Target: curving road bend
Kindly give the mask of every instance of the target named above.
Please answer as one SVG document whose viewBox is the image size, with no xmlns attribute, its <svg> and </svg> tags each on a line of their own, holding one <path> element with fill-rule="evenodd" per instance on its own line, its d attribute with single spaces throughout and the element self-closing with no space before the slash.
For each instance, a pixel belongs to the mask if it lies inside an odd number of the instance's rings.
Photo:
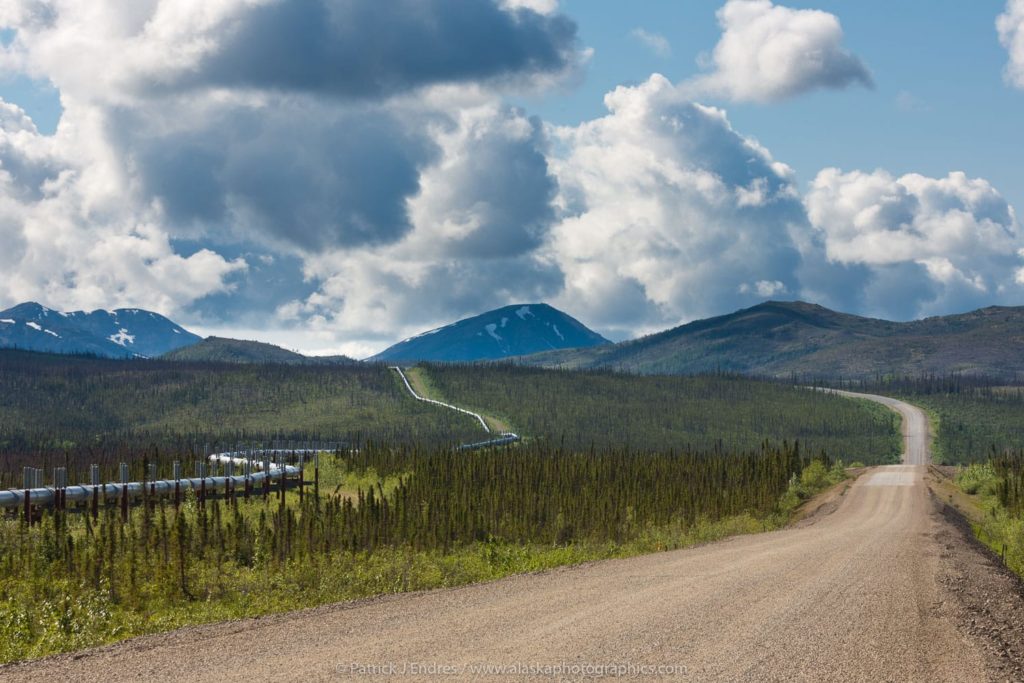
<svg viewBox="0 0 1024 683">
<path fill-rule="evenodd" d="M 871 394 L 865 394 L 839 390 L 830 390 L 830 392 L 847 397 L 865 399 L 882 404 L 901 415 L 902 419 L 902 432 L 904 439 L 904 452 L 902 460 L 903 464 L 926 466 L 930 464 L 929 443 L 929 422 L 927 416 L 920 408 L 889 397 Z"/>
<path fill-rule="evenodd" d="M 816 515 L 795 528 L 732 539 L 691 549 L 592 564 L 465 587 L 340 604 L 292 614 L 187 629 L 0 670 L 0 679 L 85 681 L 186 680 L 202 681 L 383 680 L 400 677 L 424 680 L 523 680 L 534 666 L 537 680 L 577 680 L 615 667 L 642 680 L 812 681 L 972 681 L 984 678 L 983 654 L 956 629 L 945 590 L 938 581 L 940 546 L 934 535 L 940 523 L 922 480 L 928 453 L 927 421 L 916 407 L 883 399 L 907 418 L 905 464 L 873 469 L 847 489 L 832 513 Z"/>
</svg>

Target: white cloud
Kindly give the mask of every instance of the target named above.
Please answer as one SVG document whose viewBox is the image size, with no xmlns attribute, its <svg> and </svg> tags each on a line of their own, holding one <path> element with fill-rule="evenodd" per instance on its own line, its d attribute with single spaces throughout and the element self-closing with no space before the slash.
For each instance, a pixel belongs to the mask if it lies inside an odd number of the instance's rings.
<svg viewBox="0 0 1024 683">
<path fill-rule="evenodd" d="M 119 104 L 185 90 L 312 92 L 354 98 L 376 98 L 439 83 L 528 83 L 535 76 L 571 72 L 578 64 L 575 23 L 541 2 L 535 12 L 531 3 L 516 2 L 514 7 L 502 7 L 489 0 L 395 0 L 386 4 L 369 0 L 340 3 L 318 0 L 158 0 L 128 4 L 106 0 L 85 3 L 62 0 L 11 0 L 17 8 L 5 22 L 17 29 L 6 59 L 33 75 L 50 79 L 63 93 Z"/>
<path fill-rule="evenodd" d="M 361 347 L 348 347 L 355 351 L 368 348 L 368 340 L 377 340 L 376 351 L 397 339 L 459 316 L 477 313 L 504 302 L 545 300 L 561 289 L 562 279 L 558 266 L 541 258 L 537 252 L 545 242 L 554 217 L 551 203 L 556 187 L 547 170 L 546 143 L 539 123 L 489 98 L 472 104 L 466 101 L 454 120 L 436 130 L 434 140 L 440 150 L 436 160 L 422 171 L 419 193 L 406 200 L 411 229 L 398 241 L 349 249 L 338 249 L 307 257 L 306 273 L 322 283 L 316 292 L 304 300 L 287 303 L 279 312 L 282 318 L 300 320 L 317 332 L 334 333 L 339 339 L 361 334 Z"/>
<path fill-rule="evenodd" d="M 841 89 L 857 83 L 871 87 L 872 79 L 866 66 L 843 46 L 843 31 L 837 16 L 818 10 L 793 9 L 774 4 L 769 0 L 730 0 L 716 13 L 723 32 L 709 59 L 710 72 L 689 82 L 686 87 L 694 93 L 715 95 L 738 101 L 772 102 L 822 88 Z"/>
<path fill-rule="evenodd" d="M 648 31 L 642 28 L 635 28 L 630 32 L 630 36 L 637 40 L 647 47 L 660 57 L 667 57 L 671 55 L 672 51 L 671 45 L 666 37 L 658 33 Z"/>
<path fill-rule="evenodd" d="M 822 171 L 804 202 L 792 171 L 754 140 L 734 130 L 723 111 L 692 102 L 695 83 L 674 86 L 661 75 L 606 94 L 607 115 L 572 127 L 552 127 L 502 103 L 503 91 L 557 82 L 579 65 L 574 28 L 550 0 L 400 0 L 420 10 L 393 23 L 375 0 L 333 4 L 292 0 L 152 0 L 135 3 L 22 0 L 0 4 L 0 24 L 17 28 L 12 44 L 0 52 L 0 69 L 52 81 L 60 90 L 64 114 L 54 136 L 41 136 L 21 109 L 0 101 L 0 304 L 35 298 L 59 308 L 141 305 L 203 323 L 203 329 L 266 337 L 287 347 L 365 355 L 417 331 L 509 302 L 548 300 L 618 338 L 786 295 L 807 297 L 848 310 L 903 317 L 1019 298 L 1024 278 L 1018 224 L 1009 206 L 985 180 Z M 704 88 L 738 100 L 770 101 L 810 89 L 870 82 L 865 67 L 842 47 L 842 29 L 833 15 L 752 1 L 730 0 L 719 14 L 724 31 Z M 333 68 L 358 45 L 371 57 L 360 72 Z M 485 35 L 490 56 L 481 63 L 466 45 Z M 239 302 L 252 308 L 245 320 L 216 318 Z M 337 10 L 352 22 L 314 22 Z M 456 1 L 468 14 L 441 13 Z M 338 41 L 314 41 L 305 27 Z M 463 29 L 468 43 L 448 40 Z"/>
<path fill-rule="evenodd" d="M 517 144 L 539 146 L 539 124 L 497 109 L 490 116 L 518 132 L 495 134 L 467 124 L 483 139 L 465 139 L 460 164 L 446 156 L 450 137 L 462 127 L 463 109 L 494 100 L 493 89 L 542 87 L 571 73 L 586 55 L 576 49 L 576 26 L 549 0 L 510 0 L 501 6 L 491 0 L 404 0 L 385 6 L 373 0 L 338 3 L 302 0 L 153 0 L 138 3 L 14 0 L 0 5 L 0 28 L 13 29 L 13 40 L 0 51 L 0 70 L 50 81 L 59 89 L 64 112 L 54 137 L 39 136 L 23 112 L 5 104 L 1 110 L 0 263 L 7 267 L 0 289 L 0 303 L 36 297 L 61 308 L 128 303 L 177 313 L 203 297 L 228 290 L 247 263 L 218 256 L 215 251 L 243 252 L 254 244 L 306 259 L 309 276 L 330 282 L 336 271 L 319 266 L 323 253 L 340 254 L 339 262 L 417 237 L 411 200 L 422 200 L 419 211 L 442 225 L 466 231 L 446 264 L 451 277 L 458 277 L 458 258 L 495 248 L 512 251 L 501 258 L 520 258 L 538 243 L 550 218 L 551 187 L 542 153 L 518 155 Z M 440 163 L 452 174 L 463 173 L 467 192 L 445 198 L 431 172 Z M 509 187 L 528 194 L 509 203 L 498 188 Z M 202 246 L 178 253 L 180 240 Z M 478 184 L 488 173 L 497 186 Z M 489 158 L 487 140 L 498 141 Z"/>
<path fill-rule="evenodd" d="M 739 288 L 739 293 L 746 294 L 752 292 L 757 294 L 758 297 L 769 298 L 788 292 L 786 285 L 780 281 L 770 281 L 762 280 L 754 283 L 743 283 Z"/>
<path fill-rule="evenodd" d="M 862 282 L 851 288 L 868 298 L 859 303 L 881 312 L 903 312 L 903 317 L 956 310 L 996 303 L 1016 303 L 1022 292 L 1015 284 L 1022 261 L 1019 251 L 1024 241 L 1013 209 L 987 180 L 970 178 L 956 171 L 941 179 L 909 174 L 896 178 L 884 171 L 844 173 L 832 167 L 818 173 L 806 198 L 809 220 L 822 235 L 828 259 L 841 265 L 866 268 Z M 873 290 L 873 283 L 893 278 L 902 283 L 900 288 L 884 292 Z"/>
<path fill-rule="evenodd" d="M 609 115 L 574 127 L 553 130 L 559 153 L 551 162 L 561 188 L 559 202 L 565 215 L 554 231 L 549 253 L 565 272 L 566 289 L 556 301 L 578 316 L 619 334 L 635 328 L 647 329 L 757 303 L 760 294 L 743 283 L 766 282 L 779 291 L 799 289 L 795 274 L 801 257 L 789 234 L 794 224 L 807 223 L 788 168 L 772 159 L 765 149 L 734 131 L 722 111 L 689 102 L 663 76 L 656 75 L 637 87 L 619 87 L 605 97 Z"/>
<path fill-rule="evenodd" d="M 52 138 L 38 134 L 28 117 L 19 109 L 0 100 L 0 246 L 0 259 L 5 275 L 0 281 L 0 300 L 11 303 L 33 299 L 67 308 L 91 308 L 138 304 L 172 315 L 197 298 L 230 288 L 229 276 L 247 267 L 243 260 L 229 261 L 206 249 L 186 257 L 175 253 L 160 226 L 161 214 L 158 208 L 136 204 L 103 164 L 83 164 L 74 154 L 77 146 L 63 136 Z M 89 121 L 73 122 L 88 130 Z"/>
<path fill-rule="evenodd" d="M 1009 59 L 1005 71 L 1005 77 L 1008 83 L 1016 87 L 1024 89 L 1024 0 L 1008 0 L 1005 12 L 998 17 L 996 24 L 1001 44 L 1006 48 L 1009 54 Z"/>
<path fill-rule="evenodd" d="M 558 7 L 558 0 L 500 0 L 501 7 L 511 9 L 528 9 L 541 14 L 551 14 L 557 11 Z"/>
</svg>

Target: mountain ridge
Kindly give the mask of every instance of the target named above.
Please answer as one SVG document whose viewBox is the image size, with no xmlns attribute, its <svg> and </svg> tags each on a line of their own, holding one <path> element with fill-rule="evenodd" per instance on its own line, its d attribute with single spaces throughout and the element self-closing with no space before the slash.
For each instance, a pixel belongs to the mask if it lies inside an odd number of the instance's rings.
<svg viewBox="0 0 1024 683">
<path fill-rule="evenodd" d="M 645 374 L 691 374 L 713 370 L 772 376 L 868 377 L 881 374 L 968 373 L 1024 378 L 1024 307 L 992 306 L 967 312 L 904 322 L 896 322 L 839 312 L 812 303 L 769 301 L 739 311 L 692 322 L 636 339 L 601 348 L 547 352 L 517 358 L 513 361 L 535 366 L 586 369 L 605 368 Z"/>
<path fill-rule="evenodd" d="M 435 328 L 406 339 L 367 359 L 371 361 L 402 362 L 434 361 L 441 362 L 467 362 L 502 359 L 548 349 L 562 349 L 605 345 L 612 343 L 567 314 L 545 303 L 529 303 L 508 305 Z"/>
<path fill-rule="evenodd" d="M 183 347 L 160 356 L 161 360 L 177 362 L 197 362 L 251 364 L 331 365 L 348 364 L 359 362 L 346 356 L 308 356 L 264 342 L 211 336 L 193 345 Z"/>
<path fill-rule="evenodd" d="M 153 357 L 198 342 L 201 338 L 160 314 L 137 308 L 64 312 L 55 310 L 34 302 L 25 302 L 0 312 L 0 348 L 15 348 L 33 351 L 68 354 L 87 354 L 111 358 Z"/>
</svg>

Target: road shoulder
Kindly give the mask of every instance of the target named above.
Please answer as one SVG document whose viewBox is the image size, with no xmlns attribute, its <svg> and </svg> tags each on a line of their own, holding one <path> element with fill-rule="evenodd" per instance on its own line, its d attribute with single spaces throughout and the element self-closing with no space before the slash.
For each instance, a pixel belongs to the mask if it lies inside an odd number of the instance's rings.
<svg viewBox="0 0 1024 683">
<path fill-rule="evenodd" d="M 940 574 L 938 579 L 959 631 L 984 654 L 987 678 L 998 681 L 1024 680 L 1024 582 L 1002 564 L 998 557 L 975 538 L 968 517 L 970 510 L 969 504 L 950 494 L 940 473 L 931 473 L 928 484 L 937 519 L 935 538 L 940 548 Z"/>
</svg>

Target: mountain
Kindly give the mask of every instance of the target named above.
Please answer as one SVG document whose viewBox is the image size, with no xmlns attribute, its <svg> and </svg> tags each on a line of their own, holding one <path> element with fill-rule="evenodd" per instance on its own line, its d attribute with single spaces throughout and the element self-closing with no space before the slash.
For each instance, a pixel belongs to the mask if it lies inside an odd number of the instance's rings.
<svg viewBox="0 0 1024 683">
<path fill-rule="evenodd" d="M 717 370 L 749 374 L 783 376 L 869 378 L 881 374 L 944 374 L 955 372 L 1024 379 L 1024 307 L 991 307 L 967 313 L 906 322 L 892 322 L 842 313 L 804 302 L 768 302 L 727 315 L 701 320 L 646 337 L 609 346 L 535 354 L 516 361 L 531 365 L 571 368 L 606 368 L 646 374 L 687 374 Z"/>
<path fill-rule="evenodd" d="M 128 309 L 63 312 L 56 311 L 30 301 L 0 312 L 0 348 L 17 348 L 34 351 L 69 354 L 82 353 L 114 358 L 153 357 L 198 342 L 201 338 L 159 314 L 139 309 Z"/>
<path fill-rule="evenodd" d="M 368 359 L 372 361 L 402 362 L 429 361 L 466 361 L 493 360 L 529 354 L 545 350 L 609 345 L 609 341 L 566 314 L 546 304 L 525 304 L 508 306 L 452 323 L 405 340 Z"/>
<path fill-rule="evenodd" d="M 161 359 L 173 361 L 241 363 L 273 363 L 297 365 L 327 365 L 350 364 L 358 362 L 345 356 L 309 357 L 268 343 L 215 337 L 210 337 L 196 344 L 164 354 Z"/>
</svg>

